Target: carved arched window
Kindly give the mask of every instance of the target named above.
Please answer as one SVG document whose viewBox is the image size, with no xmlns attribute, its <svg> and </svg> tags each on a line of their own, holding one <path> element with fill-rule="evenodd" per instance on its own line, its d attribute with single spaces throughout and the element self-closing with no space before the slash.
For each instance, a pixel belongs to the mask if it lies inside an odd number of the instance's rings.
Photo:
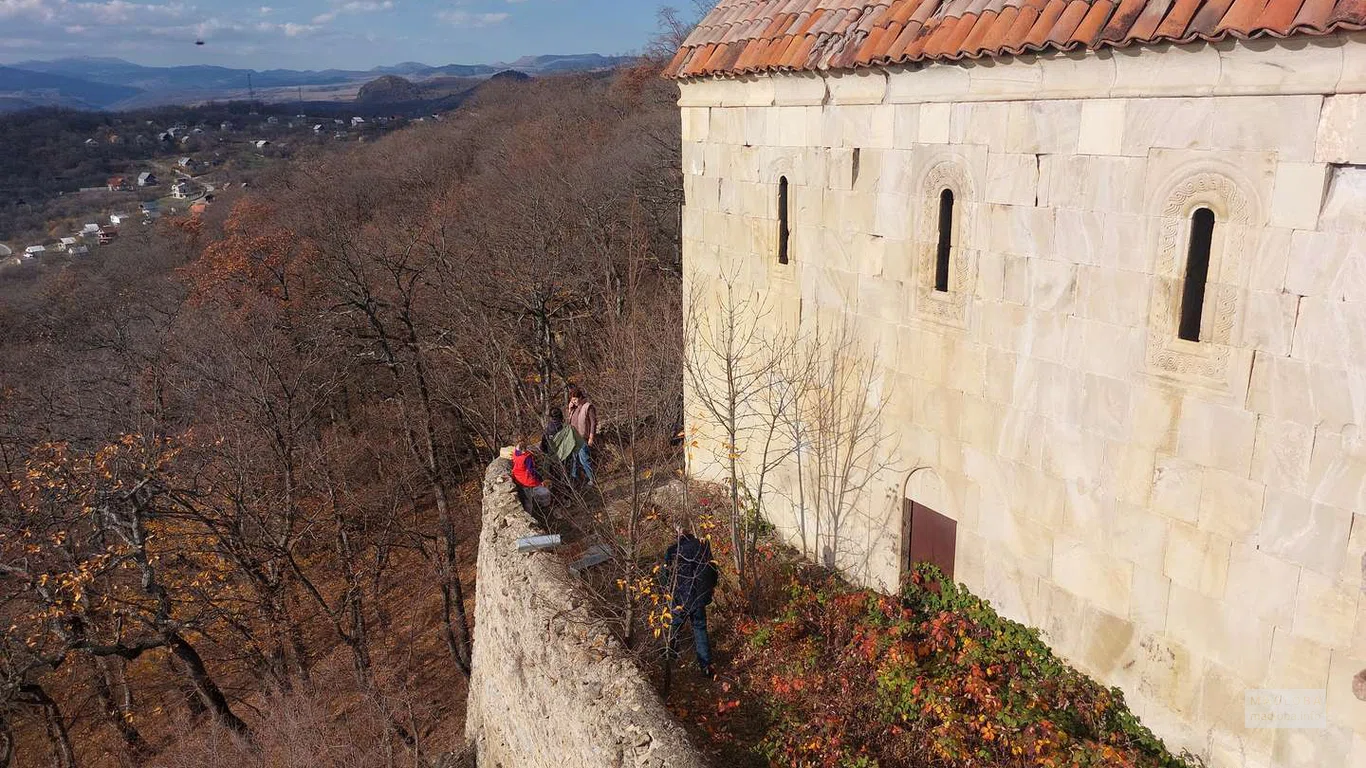
<svg viewBox="0 0 1366 768">
<path fill-rule="evenodd" d="M 959 328 L 966 328 L 968 306 L 975 287 L 976 273 L 976 252 L 973 248 L 974 219 L 976 215 L 974 184 L 961 158 L 950 154 L 931 164 L 918 184 L 914 200 L 917 212 L 914 233 L 914 246 L 916 251 L 915 312 L 921 318 Z"/>
<path fill-rule="evenodd" d="M 1208 279 L 1215 221 L 1215 214 L 1208 207 L 1200 207 L 1193 212 L 1191 219 L 1189 241 L 1180 312 L 1179 337 L 1185 341 L 1200 342 L 1203 310 Z"/>
<path fill-rule="evenodd" d="M 938 236 L 935 267 L 935 290 L 939 292 L 948 292 L 950 264 L 953 245 L 953 219 L 954 196 L 952 190 L 945 188 L 940 192 L 938 223 Z"/>
<path fill-rule="evenodd" d="M 789 263 L 789 241 L 790 237 L 789 216 L 789 194 L 787 177 L 783 176 L 779 179 L 778 200 L 778 263 L 785 265 Z"/>
</svg>

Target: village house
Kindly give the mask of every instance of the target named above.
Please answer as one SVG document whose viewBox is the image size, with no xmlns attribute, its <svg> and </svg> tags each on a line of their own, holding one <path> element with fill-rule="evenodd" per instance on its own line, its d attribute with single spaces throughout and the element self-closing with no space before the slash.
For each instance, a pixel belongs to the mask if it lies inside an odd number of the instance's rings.
<svg viewBox="0 0 1366 768">
<path fill-rule="evenodd" d="M 90 236 L 97 235 L 100 229 L 99 225 L 94 223 L 88 223 L 83 226 L 81 232 L 82 236 Z"/>
<path fill-rule="evenodd" d="M 140 187 L 156 186 L 159 182 L 156 176 L 153 172 L 147 171 L 138 175 L 137 184 Z"/>
<path fill-rule="evenodd" d="M 101 228 L 98 234 L 98 244 L 103 245 L 108 244 L 118 237 L 118 230 L 114 227 L 109 226 Z"/>
<path fill-rule="evenodd" d="M 25 255 L 32 257 L 41 255 L 47 252 L 47 248 L 43 245 L 35 245 L 25 248 Z"/>
<path fill-rule="evenodd" d="M 176 181 L 171 188 L 172 196 L 177 199 L 185 199 L 191 196 L 191 185 L 186 181 Z"/>
<path fill-rule="evenodd" d="M 119 213 L 110 214 L 109 220 L 111 225 L 117 227 L 131 220 L 134 218 L 127 214 Z"/>
<path fill-rule="evenodd" d="M 131 188 L 126 178 L 121 176 L 117 177 L 112 177 L 107 180 L 107 187 L 109 191 L 129 191 Z"/>
<path fill-rule="evenodd" d="M 864 387 L 838 394 L 880 416 L 879 471 L 849 514 L 819 519 L 816 417 L 794 405 L 780 433 L 794 449 L 769 476 L 764 511 L 787 540 L 865 583 L 893 590 L 913 559 L 934 561 L 1009 617 L 1040 629 L 1056 651 L 1101 681 L 1122 688 L 1134 712 L 1174 749 L 1190 749 L 1214 768 L 1366 767 L 1366 601 L 1362 599 L 1366 527 L 1366 114 L 1366 35 L 1366 6 L 1345 0 L 1319 2 L 854 0 L 722 1 L 689 37 L 666 70 L 681 86 L 685 278 L 696 314 L 716 322 L 735 295 L 771 309 L 756 321 L 764 338 L 851 331 L 841 354 L 872 371 Z M 1324 692 L 1325 728 L 1247 728 L 1246 695 L 1264 688 Z M 761 440 L 730 448 L 690 383 L 687 420 L 699 443 L 689 465 L 702 477 L 721 480 L 730 449 L 751 467 L 763 460 Z"/>
<path fill-rule="evenodd" d="M 60 239 L 56 247 L 57 250 L 65 252 L 79 244 L 79 238 L 67 236 Z"/>
</svg>

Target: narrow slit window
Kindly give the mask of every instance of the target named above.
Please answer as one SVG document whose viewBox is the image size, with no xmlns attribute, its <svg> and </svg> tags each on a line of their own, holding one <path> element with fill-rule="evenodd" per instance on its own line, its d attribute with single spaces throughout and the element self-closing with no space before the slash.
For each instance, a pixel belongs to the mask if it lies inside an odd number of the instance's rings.
<svg viewBox="0 0 1366 768">
<path fill-rule="evenodd" d="M 940 194 L 938 245 L 936 257 L 935 272 L 935 290 L 939 292 L 947 292 L 949 288 L 949 272 L 952 242 L 954 196 L 952 190 L 944 189 Z"/>
<path fill-rule="evenodd" d="M 1200 341 L 1202 314 L 1208 276 L 1215 218 L 1214 214 L 1209 208 L 1199 208 L 1192 214 L 1190 238 L 1180 315 L 1179 338 L 1189 341 Z"/>
<path fill-rule="evenodd" d="M 781 177 L 779 182 L 778 203 L 779 230 L 778 253 L 778 263 L 785 265 L 789 263 L 789 238 L 790 234 L 789 223 L 789 204 L 788 181 L 786 177 Z"/>
</svg>

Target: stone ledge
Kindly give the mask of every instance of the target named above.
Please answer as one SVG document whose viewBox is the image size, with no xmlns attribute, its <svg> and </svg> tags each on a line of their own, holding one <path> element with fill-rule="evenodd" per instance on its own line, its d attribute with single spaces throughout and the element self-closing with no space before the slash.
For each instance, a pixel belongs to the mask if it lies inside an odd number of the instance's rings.
<svg viewBox="0 0 1366 768">
<path fill-rule="evenodd" d="M 520 554 L 515 551 L 515 539 L 539 532 L 514 492 L 508 460 L 498 459 L 489 466 L 485 476 L 476 593 L 474 660 L 467 712 L 466 736 L 474 743 L 480 768 L 665 768 L 704 768 L 708 764 L 617 639 L 589 610 L 589 603 L 561 557 L 552 552 Z"/>
<path fill-rule="evenodd" d="M 1029 101 L 1088 98 L 1226 96 L 1241 95 L 1328 95 L 1366 92 L 1366 33 L 1340 33 L 1325 37 L 1297 37 L 1284 40 L 1222 41 L 1218 43 L 1164 44 L 1084 52 L 1060 52 L 958 62 L 871 67 L 849 71 L 750 74 L 732 77 L 711 77 L 680 81 L 680 107 L 713 107 L 845 104 L 907 104 L 952 102 Z"/>
</svg>

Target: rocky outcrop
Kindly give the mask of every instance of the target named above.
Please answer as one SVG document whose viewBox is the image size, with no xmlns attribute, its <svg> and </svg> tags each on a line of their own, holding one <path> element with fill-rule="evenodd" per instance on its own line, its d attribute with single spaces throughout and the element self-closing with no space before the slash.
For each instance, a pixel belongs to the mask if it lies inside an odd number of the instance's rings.
<svg viewBox="0 0 1366 768">
<path fill-rule="evenodd" d="M 590 612 L 587 600 L 557 552 L 517 553 L 516 539 L 539 532 L 519 501 L 510 478 L 510 462 L 499 458 L 487 470 L 483 502 L 483 525 L 479 548 L 474 663 L 468 703 L 467 734 L 475 746 L 479 768 L 703 768 L 707 763 L 614 635 Z"/>
</svg>

